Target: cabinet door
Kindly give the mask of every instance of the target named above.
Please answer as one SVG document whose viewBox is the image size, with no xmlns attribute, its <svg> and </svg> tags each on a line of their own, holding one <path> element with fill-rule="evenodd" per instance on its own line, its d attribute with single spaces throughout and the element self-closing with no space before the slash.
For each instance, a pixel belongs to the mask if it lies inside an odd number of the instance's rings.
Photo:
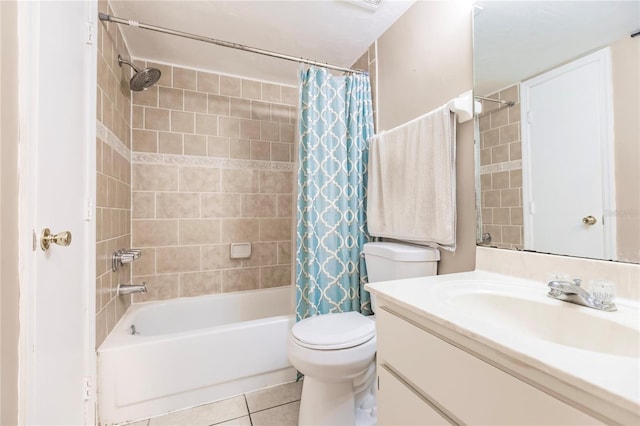
<svg viewBox="0 0 640 426">
<path fill-rule="evenodd" d="M 378 366 L 378 373 L 379 386 L 378 395 L 378 406 L 377 410 L 378 422 L 378 426 L 396 426 L 401 425 L 405 426 L 416 425 L 439 425 L 448 426 L 452 424 L 445 419 L 440 413 L 433 408 L 418 394 L 412 389 L 400 381 L 395 377 L 383 366 Z"/>
</svg>

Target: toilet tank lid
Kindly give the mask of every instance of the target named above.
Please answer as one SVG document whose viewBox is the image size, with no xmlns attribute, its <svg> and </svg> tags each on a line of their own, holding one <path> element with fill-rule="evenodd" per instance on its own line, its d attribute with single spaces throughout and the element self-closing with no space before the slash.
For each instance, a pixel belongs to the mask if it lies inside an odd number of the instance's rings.
<svg viewBox="0 0 640 426">
<path fill-rule="evenodd" d="M 414 262 L 429 261 L 436 261 L 440 260 L 440 253 L 438 249 L 429 247 L 389 242 L 373 242 L 369 243 L 365 243 L 363 247 L 364 256 L 371 255 L 382 257 L 396 261 Z"/>
</svg>

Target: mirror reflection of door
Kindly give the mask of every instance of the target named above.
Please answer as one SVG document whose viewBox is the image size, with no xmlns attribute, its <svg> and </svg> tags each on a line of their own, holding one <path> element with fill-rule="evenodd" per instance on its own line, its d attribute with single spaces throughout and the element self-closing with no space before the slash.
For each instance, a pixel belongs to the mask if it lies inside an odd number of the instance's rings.
<svg viewBox="0 0 640 426">
<path fill-rule="evenodd" d="M 615 259 L 615 218 L 604 213 L 614 211 L 613 152 L 613 138 L 611 128 L 611 86 L 609 49 L 604 49 L 521 83 L 522 114 L 524 249 L 593 258 Z"/>
</svg>

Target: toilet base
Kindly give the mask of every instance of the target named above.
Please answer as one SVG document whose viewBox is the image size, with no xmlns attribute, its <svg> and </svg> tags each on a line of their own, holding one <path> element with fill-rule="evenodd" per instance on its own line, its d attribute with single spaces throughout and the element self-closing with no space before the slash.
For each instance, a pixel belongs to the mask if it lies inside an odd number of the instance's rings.
<svg viewBox="0 0 640 426">
<path fill-rule="evenodd" d="M 376 426 L 377 422 L 376 409 L 376 370 L 374 361 L 365 373 L 355 380 L 337 381 L 327 381 L 305 376 L 303 386 L 300 405 L 298 426 Z"/>
</svg>

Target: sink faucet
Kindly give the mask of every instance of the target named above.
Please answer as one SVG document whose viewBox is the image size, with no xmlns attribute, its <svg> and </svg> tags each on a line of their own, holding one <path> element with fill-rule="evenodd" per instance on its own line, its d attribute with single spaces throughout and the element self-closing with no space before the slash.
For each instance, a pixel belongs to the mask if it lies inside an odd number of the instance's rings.
<svg viewBox="0 0 640 426">
<path fill-rule="evenodd" d="M 117 295 L 127 295 L 135 293 L 147 293 L 146 282 L 144 282 L 140 285 L 118 284 L 117 289 Z"/>
<path fill-rule="evenodd" d="M 558 280 L 550 281 L 548 284 L 549 289 L 548 296 L 559 300 L 581 305 L 600 310 L 607 311 L 616 311 L 617 309 L 614 303 L 609 300 L 605 300 L 597 297 L 581 287 L 581 279 L 575 279 L 571 282 Z"/>
</svg>

